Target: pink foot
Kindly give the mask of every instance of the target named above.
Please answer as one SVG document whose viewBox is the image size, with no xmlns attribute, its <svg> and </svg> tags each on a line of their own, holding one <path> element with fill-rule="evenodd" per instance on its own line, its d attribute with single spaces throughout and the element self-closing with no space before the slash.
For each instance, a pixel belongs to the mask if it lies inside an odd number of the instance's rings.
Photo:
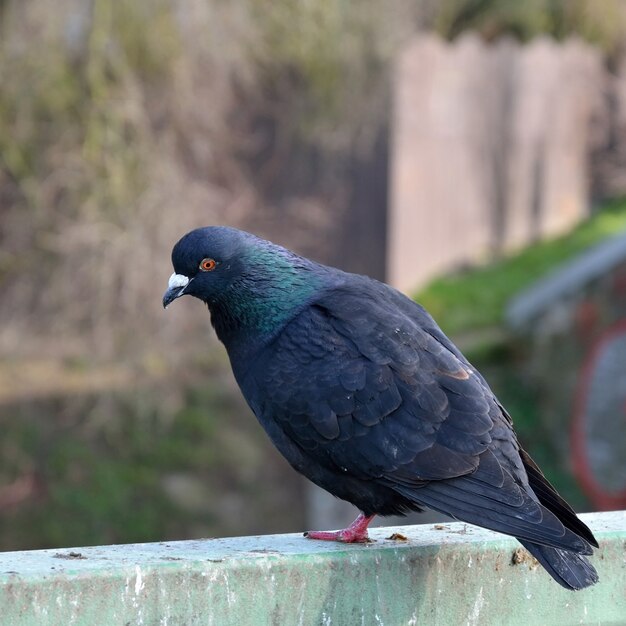
<svg viewBox="0 0 626 626">
<path fill-rule="evenodd" d="M 330 541 L 336 541 L 348 543 L 365 543 L 370 542 L 367 529 L 369 525 L 375 516 L 373 515 L 367 517 L 362 514 L 360 514 L 348 528 L 338 531 L 308 531 L 304 533 L 305 537 L 312 539 Z"/>
</svg>

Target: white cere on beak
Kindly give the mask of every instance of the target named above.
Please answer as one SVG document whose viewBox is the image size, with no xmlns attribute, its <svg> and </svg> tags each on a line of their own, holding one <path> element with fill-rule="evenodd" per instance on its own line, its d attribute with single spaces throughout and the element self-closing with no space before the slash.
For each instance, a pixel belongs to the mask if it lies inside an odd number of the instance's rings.
<svg viewBox="0 0 626 626">
<path fill-rule="evenodd" d="M 168 289 L 179 288 L 183 288 L 187 286 L 189 282 L 189 278 L 186 276 L 174 273 L 170 277 L 168 281 Z"/>
</svg>

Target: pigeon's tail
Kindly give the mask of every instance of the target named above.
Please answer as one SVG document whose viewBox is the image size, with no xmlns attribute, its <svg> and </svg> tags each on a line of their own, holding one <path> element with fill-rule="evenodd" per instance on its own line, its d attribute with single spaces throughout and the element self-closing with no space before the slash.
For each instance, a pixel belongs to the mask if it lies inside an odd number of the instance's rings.
<svg viewBox="0 0 626 626">
<path fill-rule="evenodd" d="M 569 589 L 580 589 L 598 581 L 597 573 L 584 557 L 591 554 L 598 545 L 591 531 L 552 487 L 527 454 L 523 453 L 522 458 L 527 471 L 528 485 L 525 489 L 500 464 L 494 454 L 488 450 L 481 455 L 479 465 L 473 473 L 446 480 L 436 480 L 416 485 L 411 483 L 399 470 L 394 473 L 394 490 L 419 504 L 441 512 L 457 519 L 516 537 L 532 554 L 557 582 Z"/>
<path fill-rule="evenodd" d="M 524 450 L 520 450 L 520 455 L 527 473 L 529 483 L 542 505 L 558 517 L 565 527 L 584 539 L 589 544 L 597 548 L 598 544 L 590 529 L 579 519 L 574 511 L 569 505 L 557 492 L 528 454 Z"/>
<path fill-rule="evenodd" d="M 557 582 L 567 589 L 574 590 L 579 590 L 597 583 L 599 578 L 595 568 L 591 565 L 586 557 L 567 550 L 538 544 L 523 540 L 518 541 L 530 552 Z"/>
<path fill-rule="evenodd" d="M 568 589 L 577 590 L 593 585 L 599 580 L 598 575 L 595 569 L 583 555 L 559 548 L 542 545 L 525 540 L 518 539 L 560 585 Z M 529 483 L 542 504 L 557 516 L 565 527 L 577 534 L 594 547 L 598 547 L 597 541 L 589 529 L 576 515 L 569 505 L 562 499 L 531 458 L 525 451 L 521 450 L 521 457 L 528 475 Z"/>
</svg>

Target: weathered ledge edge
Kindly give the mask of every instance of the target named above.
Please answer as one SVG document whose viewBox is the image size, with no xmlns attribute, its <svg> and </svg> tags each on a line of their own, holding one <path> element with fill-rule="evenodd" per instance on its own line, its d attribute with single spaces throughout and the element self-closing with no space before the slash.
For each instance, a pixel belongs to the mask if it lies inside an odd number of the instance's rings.
<svg viewBox="0 0 626 626">
<path fill-rule="evenodd" d="M 297 534 L 0 553 L 0 624 L 20 625 L 171 624 L 259 625 L 322 624 L 574 624 L 622 624 L 626 622 L 626 511 L 582 515 L 595 532 L 601 546 L 592 561 L 600 573 L 600 583 L 587 590 L 571 593 L 559 587 L 545 572 L 522 553 L 514 555 L 520 546 L 512 539 L 462 523 L 371 529 L 372 545 L 346 545 L 308 540 Z"/>
</svg>

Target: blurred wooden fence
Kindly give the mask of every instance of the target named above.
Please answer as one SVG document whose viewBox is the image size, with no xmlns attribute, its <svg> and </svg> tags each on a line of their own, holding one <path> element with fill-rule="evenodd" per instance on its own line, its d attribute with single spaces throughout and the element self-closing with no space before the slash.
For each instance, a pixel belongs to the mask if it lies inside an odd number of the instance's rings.
<svg viewBox="0 0 626 626">
<path fill-rule="evenodd" d="M 394 105 L 391 142 L 387 258 L 387 279 L 400 289 L 411 290 L 438 273 L 565 231 L 586 215 L 589 209 L 589 158 L 594 122 L 601 115 L 606 72 L 599 51 L 575 39 L 559 44 L 543 37 L 523 46 L 507 39 L 490 45 L 474 36 L 466 36 L 451 44 L 433 36 L 418 36 L 399 57 L 394 82 Z"/>
</svg>

